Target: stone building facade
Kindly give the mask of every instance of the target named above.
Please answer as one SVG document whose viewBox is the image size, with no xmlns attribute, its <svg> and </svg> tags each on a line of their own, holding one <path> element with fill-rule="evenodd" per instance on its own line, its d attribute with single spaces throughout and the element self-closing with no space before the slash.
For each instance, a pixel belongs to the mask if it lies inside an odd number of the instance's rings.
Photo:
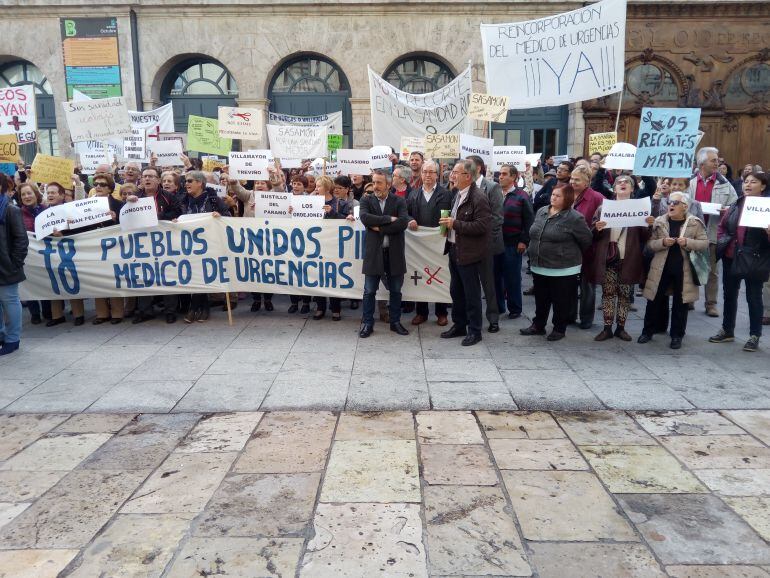
<svg viewBox="0 0 770 578">
<path fill-rule="evenodd" d="M 426 91 L 447 81 L 471 62 L 475 91 L 485 91 L 479 24 L 530 19 L 575 9 L 578 2 L 525 3 L 507 0 L 438 2 L 414 0 L 407 5 L 380 1 L 336 2 L 280 0 L 188 1 L 138 0 L 134 3 L 117 0 L 0 0 L 0 87 L 20 81 L 22 74 L 42 82 L 38 116 L 47 116 L 48 138 L 41 138 L 41 148 L 65 154 L 70 152 L 68 133 L 59 102 L 67 99 L 59 18 L 113 17 L 117 19 L 122 91 L 132 107 L 148 110 L 173 100 L 178 130 L 184 130 L 187 114 L 210 114 L 219 104 L 236 104 L 260 109 L 307 114 L 342 106 L 348 145 L 363 147 L 371 145 L 367 65 L 412 92 Z M 641 106 L 702 106 L 705 143 L 718 145 L 733 164 L 764 161 L 770 147 L 770 2 L 708 2 L 674 3 L 655 0 L 629 5 L 627 31 L 627 86 L 620 109 L 620 137 L 635 142 Z M 524 144 L 536 151 L 546 148 L 555 153 L 583 154 L 588 133 L 613 129 L 619 100 L 617 96 L 561 107 L 510 112 L 508 121 L 491 127 L 497 143 Z"/>
</svg>

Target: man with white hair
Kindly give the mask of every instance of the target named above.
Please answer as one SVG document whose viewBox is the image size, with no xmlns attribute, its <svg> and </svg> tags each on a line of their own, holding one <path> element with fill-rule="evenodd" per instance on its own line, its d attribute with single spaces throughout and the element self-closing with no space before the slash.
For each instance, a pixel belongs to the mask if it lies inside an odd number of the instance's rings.
<svg viewBox="0 0 770 578">
<path fill-rule="evenodd" d="M 736 191 L 727 179 L 718 171 L 719 161 L 719 152 L 717 148 L 711 147 L 703 147 L 696 152 L 697 171 L 690 181 L 687 193 L 691 200 L 696 200 L 701 203 L 719 203 L 721 207 L 720 216 L 712 215 L 706 215 L 706 228 L 709 241 L 710 267 L 709 277 L 705 289 L 705 304 L 706 314 L 711 317 L 719 317 L 719 312 L 716 307 L 719 281 L 716 258 L 717 229 L 721 216 L 737 199 Z"/>
</svg>

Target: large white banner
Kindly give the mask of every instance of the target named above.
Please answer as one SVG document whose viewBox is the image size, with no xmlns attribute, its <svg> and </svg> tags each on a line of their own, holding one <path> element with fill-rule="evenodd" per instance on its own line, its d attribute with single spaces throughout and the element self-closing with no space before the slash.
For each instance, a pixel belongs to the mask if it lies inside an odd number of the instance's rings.
<svg viewBox="0 0 770 578">
<path fill-rule="evenodd" d="M 24 265 L 27 279 L 21 286 L 22 299 L 53 299 L 242 291 L 311 295 L 361 299 L 365 279 L 361 272 L 364 249 L 364 232 L 355 229 L 354 223 L 346 220 L 299 220 L 251 218 L 214 218 L 209 214 L 200 214 L 177 223 L 161 221 L 155 229 L 126 232 L 114 226 L 65 237 L 47 237 L 39 241 L 30 236 L 29 253 Z M 406 301 L 450 302 L 447 257 L 443 253 L 445 239 L 438 230 L 421 227 L 418 231 L 405 231 L 407 271 L 402 291 Z"/>
<path fill-rule="evenodd" d="M 302 116 L 283 114 L 271 112 L 268 113 L 268 124 L 273 125 L 291 125 L 327 127 L 327 134 L 343 134 L 343 126 L 342 111 L 339 112 L 329 113 L 313 116 Z"/>
<path fill-rule="evenodd" d="M 471 91 L 472 93 L 470 65 L 451 82 L 435 92 L 423 94 L 412 94 L 400 91 L 368 67 L 373 138 L 374 145 L 387 145 L 399 150 L 402 137 L 424 137 L 429 133 L 472 133 L 472 121 L 467 115 Z"/>
<path fill-rule="evenodd" d="M 624 79 L 626 8 L 626 0 L 604 0 L 569 12 L 529 21 L 498 24 L 481 24 L 481 31 L 486 78 L 486 93 L 510 96 L 509 109 L 519 109 L 561 105 L 596 98 L 623 90 Z"/>
</svg>

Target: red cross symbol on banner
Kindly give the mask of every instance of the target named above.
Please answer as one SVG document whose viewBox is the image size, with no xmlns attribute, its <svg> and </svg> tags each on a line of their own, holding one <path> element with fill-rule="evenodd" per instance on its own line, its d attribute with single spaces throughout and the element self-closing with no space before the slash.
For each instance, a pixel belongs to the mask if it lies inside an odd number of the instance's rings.
<svg viewBox="0 0 770 578">
<path fill-rule="evenodd" d="M 13 126 L 15 131 L 17 132 L 19 131 L 21 126 L 25 126 L 27 123 L 23 121 L 20 121 L 18 116 L 13 116 L 11 121 L 7 123 L 11 126 Z"/>
</svg>

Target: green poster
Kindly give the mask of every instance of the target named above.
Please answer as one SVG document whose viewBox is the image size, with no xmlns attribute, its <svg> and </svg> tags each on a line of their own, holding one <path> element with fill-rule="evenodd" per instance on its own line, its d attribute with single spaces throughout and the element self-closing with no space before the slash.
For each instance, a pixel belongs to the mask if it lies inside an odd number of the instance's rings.
<svg viewBox="0 0 770 578">
<path fill-rule="evenodd" d="M 342 147 L 343 143 L 343 135 L 339 134 L 327 134 L 328 147 L 329 153 L 331 153 Z"/>
<path fill-rule="evenodd" d="M 203 152 L 227 157 L 231 151 L 232 143 L 232 139 L 219 137 L 218 120 L 199 116 L 190 115 L 188 119 L 187 148 L 191 151 Z"/>
</svg>

